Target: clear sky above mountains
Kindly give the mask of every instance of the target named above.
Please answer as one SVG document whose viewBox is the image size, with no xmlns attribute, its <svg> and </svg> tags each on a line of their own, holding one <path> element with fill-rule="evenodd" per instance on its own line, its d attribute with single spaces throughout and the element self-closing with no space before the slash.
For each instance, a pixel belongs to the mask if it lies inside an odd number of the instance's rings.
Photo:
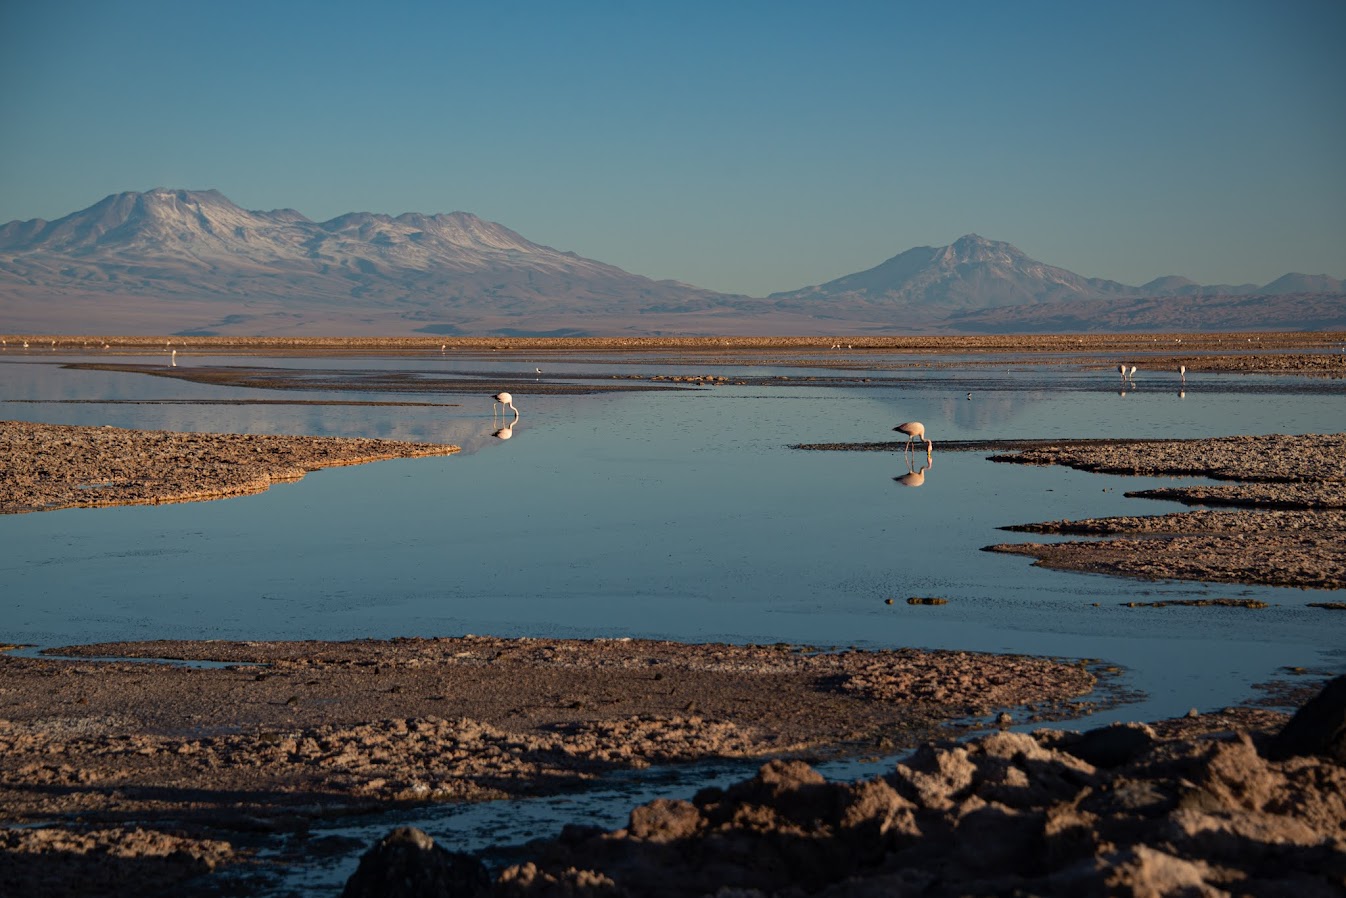
<svg viewBox="0 0 1346 898">
<path fill-rule="evenodd" d="M 760 296 L 865 269 L 916 244 L 944 245 L 968 231 L 1011 242 L 1035 258 L 1084 274 L 1136 284 L 1170 273 L 1209 283 L 1267 282 L 1289 271 L 1346 276 L 1346 4 L 1231 0 L 1109 3 L 1048 2 L 947 4 L 735 2 L 643 4 L 252 2 L 49 2 L 0 3 L 0 220 L 62 217 L 115 192 L 156 187 L 216 188 L 247 209 L 294 208 L 317 220 L 348 212 L 473 212 L 538 241 L 647 275 Z"/>
</svg>

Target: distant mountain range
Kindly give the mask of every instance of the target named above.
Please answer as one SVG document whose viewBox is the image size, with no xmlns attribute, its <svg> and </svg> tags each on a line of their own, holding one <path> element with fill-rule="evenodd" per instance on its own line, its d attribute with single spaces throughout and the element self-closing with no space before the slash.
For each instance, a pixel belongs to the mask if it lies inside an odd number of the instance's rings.
<svg viewBox="0 0 1346 898">
<path fill-rule="evenodd" d="M 1289 274 L 1267 285 L 1204 286 L 1174 275 L 1137 287 L 1082 276 L 1035 261 L 1011 245 L 969 234 L 947 247 L 914 247 L 866 271 L 766 298 L 723 294 L 675 281 L 655 281 L 607 264 L 531 242 L 514 231 L 464 212 L 434 215 L 353 213 L 316 223 L 295 210 L 246 211 L 215 191 L 157 190 L 116 194 L 58 221 L 15 221 L 0 227 L 0 330 L 16 332 L 282 335 L 513 334 L 762 334 L 1068 330 L 1118 330 L 1189 329 L 1346 327 L 1346 287 L 1334 277 Z"/>
</svg>

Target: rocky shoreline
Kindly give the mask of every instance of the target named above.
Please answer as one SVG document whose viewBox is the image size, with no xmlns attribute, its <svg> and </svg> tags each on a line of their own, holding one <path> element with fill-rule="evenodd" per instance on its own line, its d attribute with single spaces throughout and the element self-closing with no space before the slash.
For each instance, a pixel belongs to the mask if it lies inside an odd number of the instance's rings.
<svg viewBox="0 0 1346 898">
<path fill-rule="evenodd" d="M 1004 529 L 1047 534 L 1082 534 L 1123 538 L 1055 543 L 995 544 L 986 550 L 1031 556 L 1039 564 L 1053 568 L 1156 580 L 1175 579 L 1327 589 L 1346 589 L 1346 465 L 1346 434 L 1310 434 L 1108 443 L 1094 441 L 1030 447 L 991 460 L 1016 464 L 1059 465 L 1108 474 L 1195 476 L 1231 481 L 1230 485 L 1168 488 L 1133 492 L 1126 496 L 1166 499 L 1238 509 L 1048 522 L 1009 526 Z"/>
<path fill-rule="evenodd" d="M 949 652 L 824 651 L 794 646 L 689 645 L 631 640 L 543 640 L 464 637 L 339 643 L 137 643 L 66 647 L 62 658 L 0 656 L 0 813 L 0 892 L 43 895 L 250 894 L 270 888 L 278 860 L 259 864 L 258 850 L 335 813 L 569 789 L 607 770 L 707 757 L 770 757 L 755 777 L 684 800 L 659 799 L 635 808 L 620 830 L 568 825 L 556 836 L 481 858 L 447 851 L 416 830 L 398 830 L 368 850 L 345 896 L 711 896 L 778 896 L 1180 894 L 1333 895 L 1346 884 L 1346 678 L 1340 678 L 1295 718 L 1270 707 L 1244 706 L 1147 724 L 1117 724 L 1085 732 L 1004 730 L 959 741 L 950 717 L 1018 704 L 1020 720 L 1078 711 L 1095 679 L 1085 667 L 1056 660 Z M 883 776 L 856 782 L 825 782 L 797 752 L 849 738 L 877 748 L 887 740 L 922 746 Z M 209 669 L 97 658 L 111 656 L 226 661 Z M 1266 703 L 1301 701 L 1317 692 L 1311 681 Z M 424 715 L 427 702 L 452 716 Z"/>
<path fill-rule="evenodd" d="M 199 501 L 258 493 L 277 483 L 298 480 L 311 470 L 391 459 L 451 454 L 459 450 L 456 446 L 361 438 L 192 433 L 0 421 L 0 513 L 22 513 L 66 508 Z"/>
<path fill-rule="evenodd" d="M 897 895 L 948 896 L 981 895 L 1293 895 L 1314 898 L 1341 894 L 1346 885 L 1346 688 L 1345 676 L 1334 681 L 1289 721 L 1264 719 L 1252 727 L 1221 731 L 1222 720 L 1189 719 L 1160 725 L 1122 724 L 1086 732 L 1002 732 L 965 742 L 928 743 L 882 777 L 851 783 L 829 783 L 802 761 L 770 761 L 755 777 L 724 789 L 704 789 L 690 801 L 660 799 L 632 810 L 627 826 L 611 832 L 570 827 L 557 838 L 526 846 L 524 858 L 493 875 L 471 857 L 438 850 L 422 834 L 400 830 L 371 848 L 344 890 L 343 898 L 371 898 L 397 873 L 403 881 L 437 881 L 438 888 L 395 893 L 452 896 L 794 896 L 862 898 Z"/>
<path fill-rule="evenodd" d="M 421 803 L 472 801 L 572 790 L 608 772 L 705 759 L 889 752 L 959 732 L 1004 710 L 1003 720 L 1048 720 L 1082 715 L 1109 701 L 1088 664 L 1041 658 L 914 650 L 870 652 L 787 646 L 692 645 L 634 640 L 509 639 L 469 637 L 336 643 L 139 643 L 65 647 L 58 657 L 0 655 L 0 819 L 0 889 L 43 886 L 46 894 L 137 894 L 144 870 L 119 891 L 117 872 L 145 866 L 168 881 L 247 861 L 258 843 L 303 830 L 315 819 Z M 96 871 L 97 889 L 47 877 L 44 857 L 69 857 Z M 133 657 L 218 662 L 211 668 L 138 662 Z"/>
</svg>

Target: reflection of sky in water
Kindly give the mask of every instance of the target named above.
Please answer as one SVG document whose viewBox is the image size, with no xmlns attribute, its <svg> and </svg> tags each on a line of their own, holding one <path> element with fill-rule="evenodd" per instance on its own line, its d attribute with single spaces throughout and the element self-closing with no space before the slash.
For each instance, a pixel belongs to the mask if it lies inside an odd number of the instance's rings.
<svg viewBox="0 0 1346 898">
<path fill-rule="evenodd" d="M 1341 595 L 1237 586 L 1151 583 L 1039 570 L 1023 558 L 977 551 L 990 543 L 1033 539 L 995 529 L 1017 522 L 1174 510 L 1171 504 L 1123 498 L 1122 492 L 1172 480 L 1108 477 L 1061 469 L 995 465 L 981 454 L 940 451 L 942 440 L 1044 437 L 1131 437 L 1324 431 L 1346 418 L 1346 399 L 1337 385 L 1297 378 L 1190 377 L 1185 399 L 1172 383 L 1150 387 L 1142 376 L 1124 398 L 1107 374 L 1050 367 L 899 372 L 907 383 L 856 387 L 721 387 L 695 392 L 575 396 L 515 395 L 522 414 L 507 444 L 495 439 L 489 395 L 387 395 L 227 389 L 143 376 L 64 370 L 52 365 L 0 364 L 0 384 L 7 399 L 384 399 L 459 403 L 449 408 L 12 403 L 0 405 L 3 417 L 168 429 L 362 435 L 458 443 L 472 454 L 327 470 L 251 498 L 184 505 L 78 510 L 0 518 L 5 639 L 50 644 L 124 638 L 312 638 L 477 633 L 577 636 L 610 635 L 871 646 L 920 645 L 1106 658 L 1134 670 L 1127 682 L 1151 693 L 1151 704 L 1119 716 L 1150 716 L 1234 702 L 1281 664 L 1315 665 L 1342 642 L 1346 619 L 1303 605 Z M 886 441 L 903 420 L 923 420 L 936 449 L 923 486 L 905 490 L 892 479 L 909 471 L 901 453 L 800 452 L 792 443 Z M 1127 609 L 1119 602 L 1196 596 L 1251 596 L 1279 603 L 1273 609 Z M 943 607 L 908 607 L 906 597 L 946 596 Z M 282 368 L 295 360 L 233 360 Z M 393 368 L 402 360 L 363 360 Z"/>
<path fill-rule="evenodd" d="M 869 385 L 720 387 L 695 392 L 548 396 L 513 390 L 522 414 L 506 443 L 492 437 L 512 416 L 493 419 L 489 394 L 377 394 L 230 389 L 159 378 L 9 363 L 0 360 L 0 397 L 7 399 L 313 399 L 457 403 L 448 408 L 256 405 L 0 403 L 1 418 L 183 430 L 360 435 L 456 443 L 464 454 L 319 471 L 254 497 L 183 505 L 74 510 L 0 517 L 0 640 L 51 645 L 117 639 L 184 638 L 345 638 L 476 633 L 586 637 L 604 635 L 872 647 L 921 646 L 1101 658 L 1128 668 L 1124 682 L 1149 698 L 1092 720 L 1145 719 L 1236 703 L 1283 665 L 1346 667 L 1346 615 L 1304 607 L 1309 601 L 1342 600 L 1342 593 L 1182 583 L 1153 583 L 1041 570 L 1021 558 L 978 551 L 990 543 L 1045 538 L 996 530 L 1010 523 L 1177 510 L 1179 505 L 1123 497 L 1123 491 L 1192 481 L 1095 475 L 1063 469 L 992 464 L 982 454 L 940 451 L 944 440 L 1051 437 L 1181 437 L 1335 431 L 1346 418 L 1341 381 L 1191 374 L 1182 399 L 1176 373 L 1140 370 L 1123 397 L 1115 370 L 1081 371 L 1058 366 L 881 371 Z M 397 825 L 418 825 L 451 847 L 472 850 L 553 833 L 567 820 L 619 827 L 632 804 L 746 777 L 757 765 L 747 762 L 611 777 L 585 793 L 506 803 L 426 808 L 327 824 L 314 832 L 355 835 L 363 846 Z M 230 357 L 211 362 L 296 368 L 480 372 L 625 373 L 620 365 L 555 360 L 253 359 Z M 910 469 L 902 453 L 796 452 L 794 443 L 892 441 L 896 422 L 924 421 L 936 450 L 919 489 L 893 482 Z M 358 851 L 296 869 L 286 893 L 331 894 L 355 868 Z M 1261 611 L 1214 608 L 1129 609 L 1120 602 L 1205 596 L 1256 597 L 1277 604 Z M 825 377 L 853 372 L 763 367 L 753 376 Z M 872 775 L 892 759 L 865 766 L 846 761 L 823 768 L 838 776 Z M 679 373 L 643 356 L 629 372 Z M 908 596 L 946 596 L 944 607 L 907 606 Z M 681 373 L 747 374 L 706 362 Z"/>
</svg>

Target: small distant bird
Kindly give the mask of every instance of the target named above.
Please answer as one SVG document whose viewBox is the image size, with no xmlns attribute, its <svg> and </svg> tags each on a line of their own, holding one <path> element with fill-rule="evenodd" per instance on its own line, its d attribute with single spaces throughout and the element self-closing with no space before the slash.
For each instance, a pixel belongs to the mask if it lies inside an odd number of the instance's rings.
<svg viewBox="0 0 1346 898">
<path fill-rule="evenodd" d="M 923 439 L 926 443 L 927 454 L 931 452 L 933 443 L 926 437 L 925 430 L 925 426 L 920 422 L 905 422 L 894 428 L 894 431 L 908 435 L 909 439 L 906 445 L 909 448 L 914 440 L 918 438 Z"/>
<path fill-rule="evenodd" d="M 493 404 L 493 412 L 496 404 L 509 407 L 518 417 L 518 410 L 512 405 L 512 395 L 508 392 L 501 392 L 494 395 L 495 404 Z"/>
<path fill-rule="evenodd" d="M 1137 367 L 1133 365 L 1130 368 L 1129 375 L 1131 380 L 1134 381 L 1134 376 L 1136 372 Z"/>
<path fill-rule="evenodd" d="M 968 392 L 966 396 L 967 399 L 970 400 L 972 399 L 972 393 Z"/>
<path fill-rule="evenodd" d="M 535 368 L 535 373 L 539 375 L 543 372 L 542 371 L 539 366 Z"/>
<path fill-rule="evenodd" d="M 1183 382 L 1185 383 L 1185 375 L 1186 369 L 1185 365 L 1180 365 L 1180 375 Z"/>
<path fill-rule="evenodd" d="M 177 350 L 175 349 L 171 351 L 171 366 L 177 366 L 176 360 Z"/>
<path fill-rule="evenodd" d="M 1122 379 L 1125 380 L 1127 375 L 1127 367 L 1123 364 L 1118 366 L 1119 375 L 1120 374 Z"/>
</svg>

